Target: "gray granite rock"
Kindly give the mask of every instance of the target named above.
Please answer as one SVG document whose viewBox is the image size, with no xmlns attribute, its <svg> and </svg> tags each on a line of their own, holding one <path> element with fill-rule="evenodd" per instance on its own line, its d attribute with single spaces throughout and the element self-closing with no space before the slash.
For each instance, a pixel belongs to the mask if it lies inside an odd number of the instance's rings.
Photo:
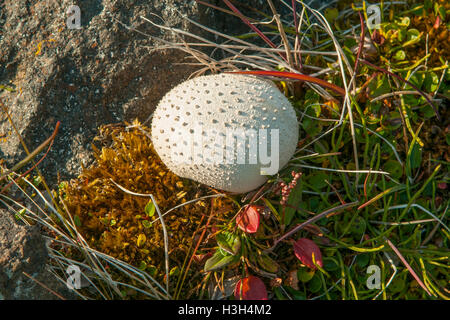
<svg viewBox="0 0 450 320">
<path fill-rule="evenodd" d="M 38 226 L 25 226 L 16 221 L 14 217 L 10 212 L 0 209 L 0 299 L 31 300 L 41 300 L 60 299 L 58 296 L 52 293 L 37 282 L 39 282 L 66 299 L 71 299 L 75 297 L 72 293 L 47 270 L 46 265 L 48 258 L 45 242 L 40 233 Z M 35 281 L 26 276 L 25 273 L 32 277 Z"/>
</svg>

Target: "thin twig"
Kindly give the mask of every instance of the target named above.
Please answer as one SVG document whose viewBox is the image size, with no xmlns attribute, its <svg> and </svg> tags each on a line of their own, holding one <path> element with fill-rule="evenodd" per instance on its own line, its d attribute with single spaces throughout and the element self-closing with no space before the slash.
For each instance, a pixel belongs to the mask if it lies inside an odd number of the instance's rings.
<svg viewBox="0 0 450 320">
<path fill-rule="evenodd" d="M 267 44 L 273 48 L 277 48 L 276 47 L 261 31 L 248 21 L 245 17 L 231 2 L 227 0 L 223 0 L 227 6 L 237 14 L 242 21 L 246 24 L 264 40 Z M 285 57 L 280 53 L 279 54 L 282 58 L 284 60 L 287 62 Z"/>
<path fill-rule="evenodd" d="M 23 274 L 32 280 L 45 289 L 62 300 L 66 300 L 65 298 L 56 292 L 49 288 L 41 282 L 36 279 L 35 280 L 32 276 L 25 272 L 22 272 Z"/>
<path fill-rule="evenodd" d="M 371 103 L 388 98 L 392 96 L 398 95 L 413 94 L 419 95 L 421 94 L 417 91 L 407 90 L 400 90 L 402 91 L 397 91 L 389 93 L 384 94 L 374 98 L 371 100 L 370 101 Z M 434 99 L 432 100 L 436 100 L 438 99 Z"/>
</svg>

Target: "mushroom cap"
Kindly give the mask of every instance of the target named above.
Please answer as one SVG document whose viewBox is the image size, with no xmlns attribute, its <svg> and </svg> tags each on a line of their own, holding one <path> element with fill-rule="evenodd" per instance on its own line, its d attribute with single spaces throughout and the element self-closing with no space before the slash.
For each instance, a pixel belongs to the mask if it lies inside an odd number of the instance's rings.
<svg viewBox="0 0 450 320">
<path fill-rule="evenodd" d="M 156 151 L 165 165 L 173 172 L 182 177 L 191 179 L 218 189 L 236 193 L 248 192 L 262 185 L 268 178 L 267 174 L 273 175 L 287 163 L 294 153 L 298 140 L 298 124 L 295 111 L 289 101 L 272 82 L 251 76 L 232 74 L 220 74 L 197 77 L 181 83 L 166 94 L 159 103 L 153 115 L 151 130 L 152 141 Z"/>
</svg>

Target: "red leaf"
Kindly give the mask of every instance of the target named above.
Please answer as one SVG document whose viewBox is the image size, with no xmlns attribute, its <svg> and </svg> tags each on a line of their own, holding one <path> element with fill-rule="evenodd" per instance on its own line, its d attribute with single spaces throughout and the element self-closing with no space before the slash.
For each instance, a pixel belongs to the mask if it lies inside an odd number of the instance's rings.
<svg viewBox="0 0 450 320">
<path fill-rule="evenodd" d="M 249 205 L 237 215 L 236 220 L 237 226 L 242 230 L 247 233 L 256 233 L 258 229 L 260 221 L 260 215 L 258 211 L 259 209 L 263 208 L 262 206 L 250 205 Z"/>
<path fill-rule="evenodd" d="M 237 300 L 268 300 L 266 288 L 263 282 L 260 278 L 253 276 L 249 276 L 238 281 L 236 285 L 234 295 Z"/>
<path fill-rule="evenodd" d="M 294 251 L 296 256 L 302 263 L 311 268 L 316 269 L 316 266 L 314 265 L 312 256 L 314 253 L 314 258 L 317 265 L 321 267 L 323 266 L 322 255 L 320 250 L 318 246 L 311 240 L 305 238 L 301 238 L 294 243 Z"/>
<path fill-rule="evenodd" d="M 447 188 L 447 184 L 444 182 L 440 183 L 439 184 L 438 182 L 437 187 L 442 190 L 446 190 Z"/>
<path fill-rule="evenodd" d="M 249 20 L 245 18 L 245 17 L 230 1 L 226 0 L 224 0 L 225 4 L 236 14 L 237 14 L 242 21 L 246 24 L 255 32 L 268 44 L 273 48 L 277 48 L 277 47 L 274 43 L 270 41 L 270 39 L 266 36 L 256 27 L 252 24 L 251 24 Z"/>
</svg>

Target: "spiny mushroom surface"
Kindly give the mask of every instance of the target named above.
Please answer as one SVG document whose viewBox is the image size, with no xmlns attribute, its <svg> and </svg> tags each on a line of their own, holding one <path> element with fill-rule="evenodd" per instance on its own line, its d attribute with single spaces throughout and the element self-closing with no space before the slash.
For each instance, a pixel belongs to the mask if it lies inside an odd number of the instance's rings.
<svg viewBox="0 0 450 320">
<path fill-rule="evenodd" d="M 173 172 L 182 177 L 191 179 L 218 189 L 236 193 L 248 192 L 260 186 L 267 180 L 268 174 L 273 175 L 287 163 L 294 153 L 298 140 L 298 124 L 295 112 L 289 101 L 272 82 L 254 77 L 234 74 L 220 74 L 199 77 L 185 81 L 168 92 L 159 103 L 153 115 L 151 135 L 154 147 L 164 164 Z"/>
</svg>

